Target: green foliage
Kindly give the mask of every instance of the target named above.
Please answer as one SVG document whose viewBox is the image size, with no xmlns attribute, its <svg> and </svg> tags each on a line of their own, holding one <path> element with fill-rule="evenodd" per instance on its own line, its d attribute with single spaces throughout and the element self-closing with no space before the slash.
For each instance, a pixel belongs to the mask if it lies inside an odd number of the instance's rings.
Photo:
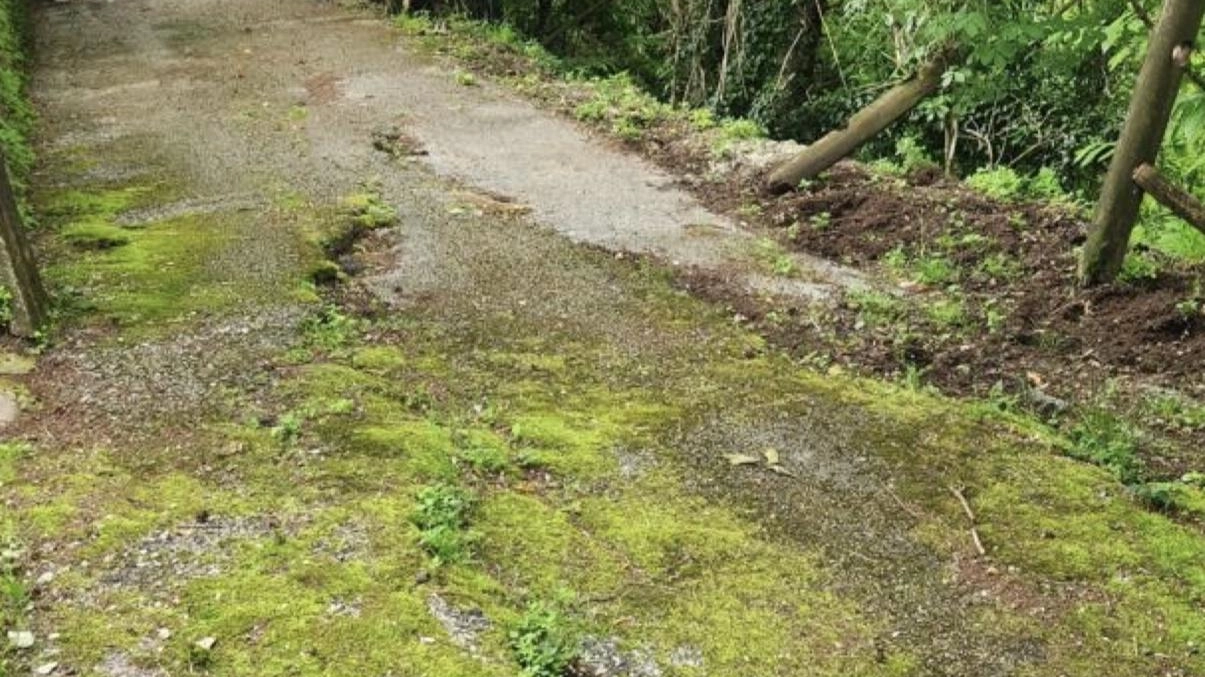
<svg viewBox="0 0 1205 677">
<path fill-rule="evenodd" d="M 1152 280 L 1158 277 L 1162 267 L 1156 257 L 1150 251 L 1134 250 L 1125 258 L 1118 278 L 1122 281 L 1132 283 L 1140 283 Z"/>
<path fill-rule="evenodd" d="M 916 136 L 910 135 L 901 138 L 896 142 L 895 151 L 902 173 L 908 174 L 918 170 L 933 168 L 938 166 Z"/>
<path fill-rule="evenodd" d="M 11 293 L 7 287 L 0 286 L 0 327 L 6 327 L 13 319 L 13 298 Z"/>
<path fill-rule="evenodd" d="M 1138 455 L 1140 439 L 1138 431 L 1124 419 L 1106 410 L 1097 408 L 1086 411 L 1071 430 L 1072 447 L 1069 452 L 1072 457 L 1093 463 L 1109 470 L 1123 483 L 1132 484 L 1140 480 L 1143 467 Z"/>
<path fill-rule="evenodd" d="M 410 519 L 420 530 L 419 543 L 428 552 L 436 566 L 466 561 L 471 555 L 471 550 L 478 537 L 474 532 L 468 530 L 468 520 L 474 501 L 470 494 L 456 486 L 448 484 L 439 484 L 424 488 L 417 496 L 417 505 Z"/>
<path fill-rule="evenodd" d="M 1007 201 L 1017 199 L 1023 196 L 1024 181 L 1014 170 L 1008 167 L 998 167 L 991 169 L 982 169 L 966 179 L 966 184 L 973 189 L 995 199 Z"/>
<path fill-rule="evenodd" d="M 576 633 L 562 612 L 547 604 L 533 603 L 508 635 L 510 647 L 523 677 L 563 677 L 566 669 L 576 655 L 578 643 Z"/>
<path fill-rule="evenodd" d="M 326 351 L 333 351 L 344 347 L 355 335 L 358 329 L 356 320 L 342 313 L 336 306 L 328 305 L 308 315 L 302 322 L 301 328 L 305 344 L 310 347 Z"/>
<path fill-rule="evenodd" d="M 24 28 L 26 20 L 26 3 L 19 0 L 0 0 L 0 150 L 6 160 L 13 184 L 19 199 L 23 196 L 25 182 L 32 167 L 34 158 L 29 139 L 35 123 L 35 114 L 25 94 L 25 83 Z"/>
<path fill-rule="evenodd" d="M 927 316 L 939 327 L 950 329 L 964 326 L 969 320 L 964 302 L 958 298 L 941 298 L 926 305 Z"/>
<path fill-rule="evenodd" d="M 671 114 L 672 109 L 641 90 L 626 72 L 608 78 L 591 80 L 592 98 L 576 107 L 575 116 L 582 121 L 609 125 L 612 132 L 627 140 L 637 140 L 641 138 L 645 129 L 658 120 Z"/>
<path fill-rule="evenodd" d="M 274 439 L 283 446 L 290 446 L 296 442 L 301 435 L 304 424 L 304 419 L 301 414 L 294 412 L 289 412 L 282 416 L 276 425 L 271 428 L 271 434 Z"/>
<path fill-rule="evenodd" d="M 874 327 L 890 325 L 898 321 L 905 315 L 906 309 L 903 301 L 898 297 L 882 292 L 869 289 L 863 290 L 853 290 L 846 294 L 846 303 L 858 313 L 859 322 L 869 327 Z"/>
<path fill-rule="evenodd" d="M 765 137 L 766 131 L 757 123 L 747 119 L 725 119 L 719 126 L 713 149 L 718 153 L 726 152 L 735 142 Z"/>
</svg>

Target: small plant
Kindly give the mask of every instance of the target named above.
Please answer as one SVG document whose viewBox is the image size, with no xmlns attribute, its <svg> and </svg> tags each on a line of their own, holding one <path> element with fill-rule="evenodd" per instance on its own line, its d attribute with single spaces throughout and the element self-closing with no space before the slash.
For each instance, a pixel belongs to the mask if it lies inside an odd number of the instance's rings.
<svg viewBox="0 0 1205 677">
<path fill-rule="evenodd" d="M 1011 281 L 1021 274 L 1021 266 L 1017 260 L 1004 253 L 998 252 L 986 256 L 980 263 L 978 267 L 980 273 L 991 280 L 1004 281 Z"/>
<path fill-rule="evenodd" d="M 955 328 L 963 326 L 966 322 L 967 315 L 964 303 L 959 298 L 941 298 L 927 305 L 926 310 L 928 316 L 938 326 L 944 328 Z"/>
<path fill-rule="evenodd" d="M 826 211 L 812 215 L 809 220 L 810 225 L 814 230 L 822 232 L 828 230 L 832 224 L 832 214 Z"/>
<path fill-rule="evenodd" d="M 1184 319 L 1191 319 L 1201 315 L 1202 305 L 1201 300 L 1196 297 L 1190 297 L 1179 302 L 1175 305 L 1175 309 Z"/>
<path fill-rule="evenodd" d="M 899 167 L 905 175 L 919 170 L 937 168 L 937 164 L 929 155 L 919 140 L 914 136 L 904 136 L 896 142 L 895 152 L 899 162 Z"/>
<path fill-rule="evenodd" d="M 13 300 L 11 292 L 7 286 L 0 285 L 0 327 L 6 328 L 13 321 L 13 307 L 12 302 Z"/>
<path fill-rule="evenodd" d="M 1133 484 L 1140 479 L 1143 468 L 1138 455 L 1140 438 L 1137 430 L 1117 416 L 1103 409 L 1088 410 L 1071 431 L 1072 447 L 1069 454 L 1074 458 L 1090 462 L 1110 470 L 1124 483 Z"/>
<path fill-rule="evenodd" d="M 1146 395 L 1143 400 L 1142 411 L 1147 415 L 1153 417 L 1163 424 L 1192 430 L 1205 429 L 1205 404 L 1200 404 L 1174 391 L 1166 391 L 1162 390 Z"/>
<path fill-rule="evenodd" d="M 997 334 L 1002 331 L 1006 324 L 1008 316 L 1004 311 L 1000 309 L 993 303 L 987 303 L 984 309 L 984 321 L 988 331 L 991 334 Z"/>
<path fill-rule="evenodd" d="M 914 262 L 915 276 L 916 281 L 927 286 L 945 286 L 957 280 L 959 276 L 959 271 L 956 265 L 943 255 L 927 255 L 919 258 Z"/>
<path fill-rule="evenodd" d="M 883 326 L 895 323 L 903 317 L 905 311 L 903 301 L 899 298 L 886 293 L 867 289 L 850 291 L 846 297 L 846 304 L 858 312 L 858 324 L 869 327 Z"/>
<path fill-rule="evenodd" d="M 689 118 L 690 123 L 693 128 L 698 131 L 706 131 L 714 128 L 719 125 L 715 116 L 711 110 L 706 108 L 699 108 L 690 111 Z"/>
<path fill-rule="evenodd" d="M 883 264 L 895 277 L 906 277 L 909 265 L 909 256 L 901 244 L 886 253 L 882 259 Z"/>
<path fill-rule="evenodd" d="M 1186 320 L 1191 320 L 1202 315 L 1203 304 L 1202 297 L 1201 280 L 1195 280 L 1190 294 L 1184 299 L 1180 301 L 1175 305 L 1175 309 L 1179 315 Z"/>
<path fill-rule="evenodd" d="M 357 322 L 352 318 L 342 313 L 336 306 L 328 305 L 309 315 L 301 322 L 301 329 L 305 343 L 309 347 L 327 351 L 335 351 L 345 346 L 354 336 L 357 330 Z"/>
<path fill-rule="evenodd" d="M 770 269 L 773 274 L 782 277 L 792 277 L 798 273 L 798 266 L 793 256 L 782 248 L 778 243 L 769 238 L 764 238 L 758 241 L 756 254 Z"/>
<path fill-rule="evenodd" d="M 562 613 L 546 604 L 537 603 L 530 605 L 523 616 L 508 635 L 509 645 L 523 677 L 563 677 L 567 668 L 576 656 L 578 643 L 576 633 Z"/>
<path fill-rule="evenodd" d="M 476 76 L 469 72 L 460 70 L 457 70 L 454 75 L 455 83 L 461 86 L 468 87 L 476 86 L 478 84 Z"/>
<path fill-rule="evenodd" d="M 419 543 L 431 556 L 436 566 L 464 561 L 471 555 L 471 549 L 477 538 L 475 533 L 467 530 L 468 517 L 473 504 L 472 496 L 460 488 L 445 483 L 424 488 L 418 495 L 418 504 L 410 519 L 420 530 Z"/>
<path fill-rule="evenodd" d="M 900 380 L 902 386 L 910 392 L 925 392 L 928 388 L 924 379 L 925 369 L 915 364 L 910 363 L 906 364 Z"/>
<path fill-rule="evenodd" d="M 785 254 L 776 257 L 772 263 L 772 268 L 775 275 L 782 277 L 791 277 L 798 273 L 796 261 L 790 256 Z"/>
<path fill-rule="evenodd" d="M 1120 280 L 1131 283 L 1141 283 L 1157 279 L 1162 269 L 1150 253 L 1142 251 L 1132 251 L 1124 260 L 1119 276 Z"/>
<path fill-rule="evenodd" d="M 1023 179 L 1012 169 L 1008 167 L 998 167 L 990 169 L 981 169 L 964 181 L 972 189 L 998 200 L 1009 201 L 1022 197 L 1025 186 Z"/>
<path fill-rule="evenodd" d="M 641 140 L 644 135 L 644 129 L 635 119 L 627 117 L 620 117 L 615 120 L 612 126 L 612 133 L 626 141 L 635 142 Z"/>
<path fill-rule="evenodd" d="M 1180 509 L 1185 500 L 1187 490 L 1185 486 L 1172 482 L 1155 482 L 1138 485 L 1133 489 L 1135 496 L 1149 505 L 1153 509 L 1165 512 L 1174 512 Z"/>
<path fill-rule="evenodd" d="M 1067 201 L 1069 198 L 1063 187 L 1055 170 L 1049 167 L 1044 167 L 1026 181 L 1025 190 L 1026 196 L 1034 199 L 1052 201 Z"/>
<path fill-rule="evenodd" d="M 765 137 L 766 132 L 758 123 L 745 119 L 725 119 L 720 125 L 720 138 L 727 142 L 733 142 L 743 140 L 748 140 Z"/>
<path fill-rule="evenodd" d="M 281 416 L 277 424 L 271 428 L 271 437 L 283 446 L 289 446 L 295 443 L 300 437 L 304 423 L 304 418 L 299 414 L 295 412 L 290 412 Z"/>
</svg>

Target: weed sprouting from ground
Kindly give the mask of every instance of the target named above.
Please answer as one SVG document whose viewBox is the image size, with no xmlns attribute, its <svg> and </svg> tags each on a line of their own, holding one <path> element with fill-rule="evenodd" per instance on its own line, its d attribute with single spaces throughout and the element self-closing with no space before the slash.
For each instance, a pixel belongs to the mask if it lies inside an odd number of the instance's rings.
<svg viewBox="0 0 1205 677">
<path fill-rule="evenodd" d="M 1094 409 L 1085 412 L 1071 431 L 1072 447 L 1069 453 L 1072 457 L 1090 462 L 1110 470 L 1124 483 L 1133 484 L 1140 479 L 1143 468 L 1138 456 L 1140 439 L 1139 433 L 1133 426 L 1116 415 L 1103 409 Z"/>
<path fill-rule="evenodd" d="M 575 656 L 578 644 L 576 633 L 563 613 L 551 606 L 543 603 L 536 603 L 529 606 L 526 612 L 509 634 L 509 644 L 516 661 L 520 665 L 522 677 L 562 677 Z"/>
<path fill-rule="evenodd" d="M 477 535 L 468 529 L 469 514 L 474 504 L 473 496 L 461 488 L 446 483 L 425 487 L 417 496 L 417 505 L 410 519 L 420 530 L 419 542 L 432 558 L 436 566 L 463 562 L 471 557 L 473 545 L 477 539 Z"/>
</svg>

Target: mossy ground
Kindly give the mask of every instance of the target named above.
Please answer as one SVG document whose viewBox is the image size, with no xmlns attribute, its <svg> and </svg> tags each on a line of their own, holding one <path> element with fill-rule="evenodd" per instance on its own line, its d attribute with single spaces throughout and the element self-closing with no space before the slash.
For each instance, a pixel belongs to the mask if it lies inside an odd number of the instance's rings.
<svg viewBox="0 0 1205 677">
<path fill-rule="evenodd" d="M 36 375 L 32 390 L 49 398 L 20 429 L 33 443 L 0 446 L 0 550 L 20 552 L 0 573 L 0 619 L 39 638 L 33 650 L 0 654 L 14 675 L 51 659 L 82 674 L 130 664 L 175 675 L 523 675 L 512 634 L 533 609 L 557 609 L 559 636 L 616 638 L 620 649 L 655 661 L 665 675 L 1189 675 L 1205 672 L 1199 648 L 1205 599 L 1205 540 L 1198 526 L 1154 512 L 1106 471 L 1064 456 L 1065 442 L 1045 428 L 908 388 L 806 369 L 733 323 L 726 312 L 674 289 L 667 269 L 572 245 L 515 216 L 453 214 L 448 186 L 411 167 L 400 182 L 417 191 L 372 199 L 403 211 L 392 236 L 428 245 L 429 260 L 385 257 L 390 240 L 371 241 L 377 267 L 433 277 L 421 295 L 381 299 L 354 278 L 320 295 L 309 277 L 329 237 L 347 230 L 338 201 L 267 183 L 265 207 L 123 221 L 180 203 L 187 181 L 87 180 L 105 148 L 72 150 L 56 174 L 73 188 L 38 190 L 52 279 L 59 291 L 75 290 L 44 363 L 60 365 L 91 351 L 115 362 L 141 360 L 146 346 L 183 346 L 191 360 L 247 349 L 194 403 L 162 411 L 101 377 L 91 396 L 140 402 L 116 424 L 77 425 L 68 436 L 41 430 L 103 403 L 55 397 L 86 376 L 61 367 Z M 266 352 L 235 331 L 207 332 L 279 306 L 299 307 L 306 318 L 277 328 L 286 338 Z M 479 609 L 490 624 L 468 639 L 451 635 L 430 610 L 435 596 L 458 610 Z M 424 524 L 419 502 L 433 487 L 467 505 L 455 520 Z M 725 455 L 765 456 L 772 447 L 782 462 L 733 465 Z M 173 373 L 147 375 L 170 398 Z M 988 554 L 977 556 L 970 533 L 973 525 Z M 81 247 L 119 234 L 125 242 Z M 954 488 L 975 512 L 972 526 Z"/>
<path fill-rule="evenodd" d="M 551 329 L 537 312 L 468 319 L 423 306 L 396 315 L 360 317 L 341 307 L 317 305 L 277 361 L 286 376 L 265 391 L 237 393 L 224 413 L 207 417 L 194 449 L 170 454 L 150 448 L 28 449 L 3 457 L 7 539 L 33 547 L 63 543 L 42 565 L 67 566 L 35 608 L 34 626 L 61 633 L 62 660 L 78 666 L 98 665 L 118 654 L 134 663 L 217 674 L 516 674 L 506 634 L 534 602 L 563 609 L 575 635 L 614 636 L 680 675 L 921 675 L 934 669 L 933 637 L 892 638 L 908 616 L 866 594 L 882 585 L 932 587 L 874 566 L 842 572 L 823 537 L 832 515 L 795 514 L 764 492 L 805 502 L 830 491 L 837 505 L 850 499 L 804 464 L 790 466 L 796 476 L 736 481 L 758 471 L 726 464 L 721 454 L 761 450 L 690 444 L 693 429 L 728 420 L 745 444 L 758 445 L 757 429 L 783 416 L 835 420 L 852 453 L 865 453 L 920 521 L 866 526 L 893 529 L 951 567 L 951 577 L 970 559 L 965 517 L 945 486 L 967 487 L 996 579 L 952 584 L 985 597 L 973 610 L 956 612 L 986 644 L 1038 646 L 1020 674 L 1080 674 L 1107 664 L 1115 674 L 1145 675 L 1159 665 L 1199 671 L 1200 604 L 1205 596 L 1205 542 L 1200 533 L 1145 510 L 1104 471 L 1061 457 L 1050 441 L 925 394 L 801 370 L 779 355 L 749 352 L 761 342 L 726 323 L 718 312 L 673 292 L 656 266 L 629 267 L 601 254 L 577 253 L 579 261 L 607 272 L 656 324 L 653 334 L 688 332 L 704 337 L 698 345 L 656 340 L 632 355 L 593 335 Z M 142 267 L 122 257 L 123 275 L 94 277 L 94 290 L 121 302 L 99 303 L 80 318 L 118 312 L 129 331 L 164 327 L 159 294 L 195 284 L 197 271 L 186 265 Z M 463 560 L 441 566 L 424 552 L 413 516 L 421 489 L 451 483 L 473 495 Z M 130 572 L 155 538 L 243 518 L 263 527 L 234 533 L 210 550 L 179 552 L 152 586 Z M 455 645 L 427 609 L 434 593 L 462 608 L 480 608 L 492 622 L 472 652 Z M 199 222 L 179 219 L 132 231 L 131 246 L 156 254 L 154 234 Z M 90 253 L 61 263 L 64 278 L 104 268 Z M 701 666 L 670 661 L 675 652 L 701 656 Z M 219 638 L 210 651 L 194 646 L 203 637 Z M 300 264 L 292 284 L 306 288 Z M 197 561 L 216 567 L 197 576 Z M 230 242 L 217 237 L 208 253 Z"/>
</svg>

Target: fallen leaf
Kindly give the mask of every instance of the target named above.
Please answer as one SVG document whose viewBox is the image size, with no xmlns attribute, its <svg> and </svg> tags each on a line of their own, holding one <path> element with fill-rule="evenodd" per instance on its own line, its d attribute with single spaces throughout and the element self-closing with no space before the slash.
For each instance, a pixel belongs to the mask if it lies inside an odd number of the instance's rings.
<svg viewBox="0 0 1205 677">
<path fill-rule="evenodd" d="M 733 466 L 750 465 L 759 463 L 760 459 L 756 457 L 742 454 L 727 454 L 723 457 Z"/>
<path fill-rule="evenodd" d="M 773 448 L 768 448 L 763 452 L 767 463 L 771 466 L 779 465 L 780 461 L 779 452 Z"/>
</svg>

